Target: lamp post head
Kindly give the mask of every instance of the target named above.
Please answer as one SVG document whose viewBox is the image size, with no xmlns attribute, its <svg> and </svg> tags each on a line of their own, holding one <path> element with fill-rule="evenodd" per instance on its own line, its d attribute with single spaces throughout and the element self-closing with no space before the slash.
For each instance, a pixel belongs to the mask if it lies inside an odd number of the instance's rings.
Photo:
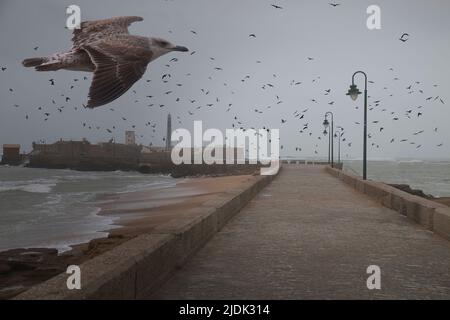
<svg viewBox="0 0 450 320">
<path fill-rule="evenodd" d="M 361 94 L 361 93 L 357 87 L 356 85 L 352 84 L 347 94 L 346 95 L 350 96 L 350 98 L 354 101 L 356 100 L 359 94 Z"/>
<path fill-rule="evenodd" d="M 327 128 L 328 128 L 329 124 L 329 122 L 325 117 L 323 124 L 324 127 Z"/>
<path fill-rule="evenodd" d="M 326 129 L 323 131 L 324 136 L 325 134 L 325 137 L 328 133 Z"/>
</svg>

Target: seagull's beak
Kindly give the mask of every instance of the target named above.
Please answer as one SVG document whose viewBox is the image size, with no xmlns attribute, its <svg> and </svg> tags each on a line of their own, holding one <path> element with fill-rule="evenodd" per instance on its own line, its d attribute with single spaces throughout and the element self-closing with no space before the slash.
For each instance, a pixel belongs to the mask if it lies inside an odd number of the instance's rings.
<svg viewBox="0 0 450 320">
<path fill-rule="evenodd" d="M 183 46 L 176 46 L 171 50 L 176 51 L 185 52 L 189 51 L 189 49 Z"/>
</svg>

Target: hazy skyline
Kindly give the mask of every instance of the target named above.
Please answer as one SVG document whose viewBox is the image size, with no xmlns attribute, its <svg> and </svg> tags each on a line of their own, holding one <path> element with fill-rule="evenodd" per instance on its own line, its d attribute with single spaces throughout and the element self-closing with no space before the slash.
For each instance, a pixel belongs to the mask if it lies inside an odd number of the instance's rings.
<svg viewBox="0 0 450 320">
<path fill-rule="evenodd" d="M 104 1 L 3 0 L 0 4 L 0 67 L 8 68 L 0 73 L 0 143 L 20 143 L 26 151 L 30 151 L 32 141 L 43 139 L 51 143 L 61 138 L 79 140 L 84 137 L 93 142 L 106 141 L 113 137 L 123 142 L 125 130 L 135 130 L 141 144 L 165 145 L 162 139 L 166 132 L 166 115 L 172 113 L 172 128 L 192 128 L 193 120 L 203 120 L 205 128 L 226 129 L 235 126 L 280 128 L 281 156 L 326 157 L 328 141 L 322 134 L 324 112 L 335 112 L 335 125 L 344 127 L 346 141 L 342 143 L 342 158 L 361 158 L 362 148 L 363 96 L 353 103 L 346 95 L 354 71 L 365 70 L 369 77 L 369 104 L 369 159 L 384 158 L 450 158 L 450 102 L 449 98 L 450 44 L 446 39 L 450 27 L 450 1 L 386 1 L 344 0 L 335 8 L 326 1 L 263 1 L 259 0 L 233 1 L 206 0 Z M 145 19 L 130 26 L 130 33 L 147 36 L 159 36 L 190 49 L 190 53 L 171 53 L 151 63 L 142 79 L 116 101 L 94 110 L 84 109 L 92 74 L 66 71 L 41 73 L 21 66 L 23 58 L 44 56 L 71 48 L 71 32 L 65 28 L 65 8 L 71 4 L 80 5 L 83 20 L 94 20 L 123 15 L 138 15 Z M 366 26 L 366 8 L 373 4 L 381 6 L 382 29 L 370 31 Z M 293 112 L 307 110 L 303 119 L 295 118 Z M 403 33 L 411 34 L 407 42 L 398 41 Z M 357 77 L 356 84 L 363 91 L 363 77 Z M 163 74 L 172 74 L 167 84 L 162 81 Z M 270 7 L 274 2 L 284 9 Z M 405 114 L 411 109 L 410 120 Z M 49 79 L 54 79 L 55 85 L 50 85 Z M 301 132 L 306 123 L 309 127 Z"/>
</svg>

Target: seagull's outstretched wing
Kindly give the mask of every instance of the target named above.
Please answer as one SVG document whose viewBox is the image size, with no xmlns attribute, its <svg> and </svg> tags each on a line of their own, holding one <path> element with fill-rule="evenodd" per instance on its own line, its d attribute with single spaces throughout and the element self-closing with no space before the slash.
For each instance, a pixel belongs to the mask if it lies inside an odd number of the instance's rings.
<svg viewBox="0 0 450 320">
<path fill-rule="evenodd" d="M 74 48 L 78 48 L 82 46 L 99 40 L 104 39 L 116 34 L 128 34 L 128 28 L 131 23 L 138 21 L 142 21 L 144 19 L 142 17 L 134 16 L 124 16 L 120 17 L 116 17 L 108 19 L 91 21 L 85 21 L 81 23 L 80 28 L 73 31 L 73 35 L 72 40 Z"/>
<path fill-rule="evenodd" d="M 88 45 L 82 47 L 89 55 L 96 68 L 94 74 L 89 93 L 89 99 L 87 107 L 94 108 L 104 105 L 116 99 L 122 95 L 137 81 L 142 77 L 146 70 L 146 68 L 151 59 L 151 55 L 148 50 L 134 46 L 128 42 L 120 41 L 115 41 L 111 42 L 99 42 Z"/>
</svg>

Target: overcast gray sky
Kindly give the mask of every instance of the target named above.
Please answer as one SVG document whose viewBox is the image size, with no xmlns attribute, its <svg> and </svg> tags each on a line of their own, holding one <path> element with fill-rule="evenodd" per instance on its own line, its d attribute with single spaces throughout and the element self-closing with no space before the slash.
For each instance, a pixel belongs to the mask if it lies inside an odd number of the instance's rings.
<svg viewBox="0 0 450 320">
<path fill-rule="evenodd" d="M 88 138 L 91 142 L 105 141 L 113 137 L 123 142 L 124 131 L 135 128 L 140 144 L 163 145 L 167 112 L 172 114 L 174 127 L 192 128 L 193 120 L 203 120 L 205 127 L 224 129 L 240 122 L 246 127 L 281 128 L 282 155 L 303 157 L 327 155 L 327 142 L 322 133 L 323 114 L 327 111 L 335 112 L 335 123 L 345 128 L 342 150 L 343 158 L 361 158 L 362 140 L 362 116 L 363 98 L 353 102 L 346 96 L 353 72 L 362 68 L 369 75 L 369 102 L 373 110 L 369 111 L 369 158 L 450 158 L 450 98 L 449 94 L 450 50 L 450 0 L 395 0 L 337 0 L 340 6 L 332 7 L 327 0 L 304 1 L 298 0 L 127 0 L 34 0 L 0 0 L 0 66 L 8 68 L 0 73 L 0 143 L 21 143 L 26 151 L 30 150 L 32 141 Z M 86 103 L 91 74 L 66 71 L 43 73 L 22 67 L 21 62 L 24 58 L 47 55 L 70 48 L 71 32 L 65 28 L 65 7 L 73 3 L 81 7 L 82 20 L 93 20 L 124 15 L 140 15 L 145 21 L 132 24 L 130 33 L 148 36 L 160 36 L 174 43 L 186 46 L 197 53 L 171 53 L 151 63 L 144 77 L 125 95 L 108 105 L 92 110 L 82 109 L 82 103 Z M 366 8 L 373 3 L 381 7 L 382 29 L 370 31 L 366 26 Z M 303 119 L 294 118 L 293 112 L 308 109 Z M 407 42 L 398 41 L 403 32 L 411 34 Z M 162 83 L 161 76 L 171 73 L 170 82 Z M 357 77 L 357 85 L 363 90 L 363 78 Z M 280 5 L 284 9 L 274 9 L 271 4 Z M 51 87 L 49 79 L 54 79 L 55 85 Z M 45 111 L 51 114 L 45 122 Z M 410 119 L 405 116 L 411 109 Z M 301 132 L 306 123 L 309 128 Z M 63 113 L 57 110 L 64 106 Z"/>
</svg>

